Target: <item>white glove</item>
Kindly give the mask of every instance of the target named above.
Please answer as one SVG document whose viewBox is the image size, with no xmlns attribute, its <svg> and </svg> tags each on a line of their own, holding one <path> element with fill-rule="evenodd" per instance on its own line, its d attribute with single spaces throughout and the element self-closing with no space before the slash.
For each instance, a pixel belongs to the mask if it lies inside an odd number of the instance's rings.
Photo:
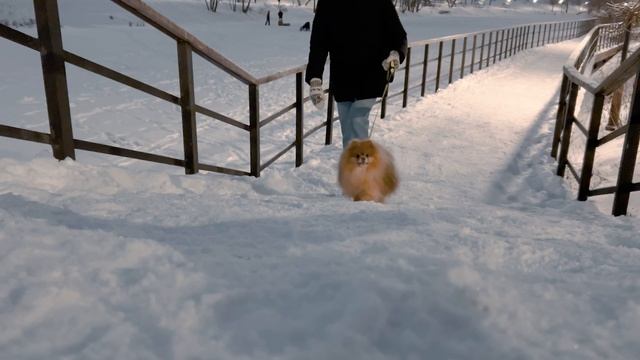
<svg viewBox="0 0 640 360">
<path fill-rule="evenodd" d="M 397 69 L 400 64 L 400 59 L 399 54 L 397 51 L 393 50 L 389 53 L 389 55 L 382 63 L 382 67 L 383 67 L 385 71 L 389 71 L 389 68 L 392 67 Z"/>
<path fill-rule="evenodd" d="M 325 98 L 322 86 L 322 80 L 318 78 L 314 78 L 309 81 L 310 87 L 310 97 L 313 104 L 317 108 L 321 110 L 323 108 Z"/>
</svg>

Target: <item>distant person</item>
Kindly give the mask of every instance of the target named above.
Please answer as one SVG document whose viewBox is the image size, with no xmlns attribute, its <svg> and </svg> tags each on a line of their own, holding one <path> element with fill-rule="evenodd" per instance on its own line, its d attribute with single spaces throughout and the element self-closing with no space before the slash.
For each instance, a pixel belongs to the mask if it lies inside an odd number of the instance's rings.
<svg viewBox="0 0 640 360">
<path fill-rule="evenodd" d="M 340 120 L 344 149 L 352 139 L 368 139 L 369 114 L 377 98 L 382 96 L 387 83 L 387 77 L 391 67 L 397 68 L 404 59 L 407 51 L 407 36 L 391 0 L 319 0 L 317 6 L 310 37 L 310 48 L 305 80 L 310 86 L 310 96 L 314 105 L 319 106 L 323 103 L 324 95 L 322 80 L 327 56 L 330 56 L 330 89 L 336 100 Z"/>
<path fill-rule="evenodd" d="M 270 10 L 268 10 L 266 15 L 266 19 L 265 26 L 268 26 L 266 25 L 270 26 Z"/>
<path fill-rule="evenodd" d="M 300 31 L 310 31 L 310 22 L 306 22 L 300 27 Z"/>
<path fill-rule="evenodd" d="M 279 17 L 278 24 L 280 26 L 290 26 L 290 24 L 283 21 L 283 13 L 281 9 L 280 9 L 278 13 L 278 19 Z"/>
</svg>

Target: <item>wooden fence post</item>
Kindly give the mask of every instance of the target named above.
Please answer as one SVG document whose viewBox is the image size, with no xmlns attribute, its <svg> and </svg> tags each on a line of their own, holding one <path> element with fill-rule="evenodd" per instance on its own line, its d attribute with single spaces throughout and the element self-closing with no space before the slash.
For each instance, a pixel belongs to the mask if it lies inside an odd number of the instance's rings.
<svg viewBox="0 0 640 360">
<path fill-rule="evenodd" d="M 463 46 L 461 64 L 460 78 L 461 80 L 464 76 L 464 71 L 466 58 L 467 46 L 467 36 L 465 36 L 463 40 Z"/>
<path fill-rule="evenodd" d="M 426 44 L 424 50 L 424 56 L 422 74 L 421 92 L 421 96 L 424 97 L 426 91 L 428 79 L 427 76 L 428 65 L 429 49 L 429 44 Z"/>
<path fill-rule="evenodd" d="M 480 55 L 479 66 L 479 70 L 481 70 L 483 66 L 483 58 L 484 54 L 485 38 L 485 33 L 482 33 L 481 40 Z"/>
<path fill-rule="evenodd" d="M 501 33 L 500 49 L 499 60 L 500 61 L 502 60 L 505 47 L 504 45 L 505 35 L 505 30 L 503 29 Z M 507 31 L 507 38 L 508 36 L 508 29 Z M 505 57 L 506 59 L 506 56 Z"/>
<path fill-rule="evenodd" d="M 182 115 L 182 122 L 183 142 L 185 165 L 185 174 L 194 174 L 198 172 L 198 150 L 197 137 L 196 114 L 194 109 L 195 105 L 194 85 L 192 59 L 192 51 L 189 43 L 182 41 L 177 41 L 180 92 L 180 103 Z"/>
<path fill-rule="evenodd" d="M 538 27 L 537 39 L 536 43 L 536 47 L 539 47 L 540 45 L 540 37 L 542 28 L 542 24 L 539 24 Z"/>
<path fill-rule="evenodd" d="M 64 55 L 57 0 L 34 0 L 34 4 L 40 47 L 42 69 L 50 128 L 52 150 L 55 159 L 62 160 L 68 157 L 75 160 L 75 151 L 70 110 Z"/>
<path fill-rule="evenodd" d="M 260 149 L 260 134 L 259 111 L 259 89 L 257 84 L 249 84 L 249 91 L 250 133 L 250 174 L 255 177 L 260 177 L 261 168 Z"/>
<path fill-rule="evenodd" d="M 509 38 L 509 56 L 510 58 L 513 54 L 513 46 L 516 30 L 515 28 L 512 28 L 510 40 Z"/>
<path fill-rule="evenodd" d="M 564 177 L 567 164 L 567 159 L 573 123 L 573 116 L 575 109 L 577 96 L 579 88 L 578 86 L 569 81 L 568 87 L 569 97 L 566 109 L 563 115 L 563 119 L 562 123 L 563 127 L 560 146 L 561 146 L 558 161 L 557 175 Z"/>
<path fill-rule="evenodd" d="M 439 43 L 438 57 L 437 66 L 436 78 L 435 91 L 433 92 L 437 92 L 439 89 L 440 80 L 441 68 L 442 55 L 443 47 L 443 43 L 441 40 Z"/>
<path fill-rule="evenodd" d="M 520 27 L 518 30 L 518 37 L 516 47 L 516 53 L 518 53 L 523 50 L 524 37 L 525 29 L 524 27 Z"/>
<path fill-rule="evenodd" d="M 455 55 L 456 41 L 456 39 L 452 39 L 451 46 L 451 50 L 450 55 L 451 53 L 449 73 L 448 82 L 450 85 L 453 81 L 453 72 Z"/>
<path fill-rule="evenodd" d="M 296 141 L 296 155 L 295 164 L 297 168 L 303 164 L 303 147 L 304 143 L 303 139 L 304 127 L 304 111 L 303 100 L 304 96 L 303 91 L 303 73 L 299 71 L 296 75 Z"/>
<path fill-rule="evenodd" d="M 326 119 L 327 123 L 326 126 L 325 141 L 325 145 L 329 145 L 332 144 L 333 120 L 334 109 L 333 108 L 334 102 L 333 95 L 331 91 L 329 91 L 327 99 L 327 114 Z M 381 106 L 382 106 L 387 99 L 382 99 Z M 381 110 L 381 118 L 384 118 L 384 114 Z"/>
<path fill-rule="evenodd" d="M 487 48 L 487 54 L 486 63 L 486 67 L 489 67 L 490 63 L 491 53 L 491 48 L 493 33 L 491 32 L 489 32 L 489 40 Z"/>
<path fill-rule="evenodd" d="M 567 76 L 563 74 L 560 91 L 560 95 L 559 99 L 558 110 L 556 115 L 556 119 L 553 138 L 552 141 L 551 157 L 556 158 L 560 141 L 561 134 L 563 127 L 567 103 L 567 98 L 569 90 L 569 81 Z"/>
<path fill-rule="evenodd" d="M 475 33 L 473 37 L 472 48 L 472 52 L 470 73 L 473 74 L 475 62 L 475 56 L 477 39 L 477 35 Z"/>
<path fill-rule="evenodd" d="M 496 62 L 497 53 L 498 47 L 498 31 L 496 31 L 495 34 L 494 50 L 493 61 L 492 63 L 495 64 Z"/>
<path fill-rule="evenodd" d="M 405 60 L 405 73 L 404 80 L 403 101 L 403 108 L 406 108 L 407 104 L 408 96 L 408 92 L 410 79 L 411 57 L 411 52 L 412 48 L 408 47 L 407 52 Z"/>
<path fill-rule="evenodd" d="M 604 95 L 600 94 L 597 94 L 594 99 L 588 131 L 580 179 L 578 194 L 578 201 L 587 201 L 592 175 L 595 155 L 598 139 L 598 134 L 600 126 L 604 101 Z"/>
<path fill-rule="evenodd" d="M 630 113 L 628 123 L 628 128 L 625 137 L 618 175 L 616 192 L 614 198 L 612 214 L 615 216 L 626 215 L 635 167 L 640 139 L 640 72 L 637 72 L 634 85 L 633 102 Z"/>
</svg>

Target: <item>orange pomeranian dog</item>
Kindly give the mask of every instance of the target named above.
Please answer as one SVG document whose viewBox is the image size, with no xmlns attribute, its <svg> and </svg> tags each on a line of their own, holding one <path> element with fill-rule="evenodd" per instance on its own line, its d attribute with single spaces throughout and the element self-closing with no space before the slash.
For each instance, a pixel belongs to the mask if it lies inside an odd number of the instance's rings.
<svg viewBox="0 0 640 360">
<path fill-rule="evenodd" d="M 391 154 L 380 145 L 368 139 L 362 140 L 351 140 L 342 154 L 339 162 L 338 177 L 338 181 L 343 191 L 344 195 L 350 197 L 355 201 L 370 201 L 383 202 L 388 195 L 395 191 L 398 185 L 398 179 Z"/>
</svg>

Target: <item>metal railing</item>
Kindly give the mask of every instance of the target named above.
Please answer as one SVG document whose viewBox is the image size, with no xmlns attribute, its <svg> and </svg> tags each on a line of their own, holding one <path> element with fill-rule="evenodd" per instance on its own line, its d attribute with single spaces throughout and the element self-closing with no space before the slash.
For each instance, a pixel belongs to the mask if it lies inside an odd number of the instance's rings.
<svg viewBox="0 0 640 360">
<path fill-rule="evenodd" d="M 586 66 L 593 57 L 606 58 L 620 51 L 625 55 L 628 48 L 629 34 L 620 24 L 605 24 L 593 28 L 582 42 L 580 46 L 572 55 L 564 67 L 559 104 L 552 144 L 551 156 L 558 159 L 557 175 L 564 176 L 567 168 L 579 184 L 577 200 L 585 201 L 588 197 L 609 194 L 614 194 L 612 214 L 616 216 L 626 214 L 629 200 L 630 192 L 640 190 L 640 183 L 633 183 L 633 177 L 640 133 L 640 105 L 638 89 L 638 71 L 640 71 L 640 50 L 635 51 L 623 60 L 617 68 L 605 78 L 597 82 L 585 75 Z M 627 124 L 599 138 L 599 133 L 605 98 L 620 88 L 634 76 L 636 76 L 633 100 Z M 624 135 L 625 137 L 616 186 L 593 189 L 590 188 L 595 156 L 597 148 Z M 586 138 L 586 143 L 580 172 L 568 158 L 568 154 L 571 141 L 572 131 L 575 126 Z M 578 93 L 581 88 L 595 97 L 590 113 L 588 124 L 584 124 L 576 118 L 575 111 Z"/>
<path fill-rule="evenodd" d="M 261 172 L 295 147 L 295 166 L 303 164 L 303 140 L 324 127 L 326 145 L 332 142 L 333 123 L 338 119 L 334 114 L 334 102 L 330 91 L 325 121 L 304 132 L 304 103 L 310 100 L 304 93 L 303 75 L 307 65 L 302 65 L 259 78 L 255 77 L 220 54 L 140 0 L 111 0 L 116 4 L 176 41 L 178 58 L 179 97 L 67 51 L 63 48 L 57 0 L 34 0 L 38 39 L 0 24 L 0 36 L 40 53 L 45 87 L 50 134 L 0 124 L 0 136 L 42 143 L 51 145 L 55 159 L 75 158 L 75 150 L 82 150 L 183 167 L 188 175 L 202 170 L 234 175 L 248 175 L 259 177 Z M 71 64 L 168 102 L 180 106 L 182 115 L 182 131 L 184 155 L 182 159 L 81 140 L 74 138 L 71 118 L 65 64 Z M 410 43 L 404 66 L 398 71 L 405 72 L 401 90 L 381 99 L 381 117 L 385 116 L 387 99 L 403 95 L 402 107 L 406 107 L 410 92 L 418 88 L 422 97 L 433 87 L 435 93 L 442 87 L 443 77 L 448 76 L 447 84 L 526 49 L 581 36 L 596 24 L 594 19 L 574 21 L 532 24 L 444 37 Z M 248 124 L 199 105 L 195 101 L 193 70 L 193 52 L 247 86 L 249 115 Z M 199 161 L 196 125 L 196 114 L 204 115 L 248 132 L 250 152 L 250 167 L 248 171 L 206 164 Z M 268 124 L 295 109 L 296 128 L 294 141 L 264 163 L 261 159 L 260 131 Z M 259 92 L 261 85 L 295 75 L 295 99 L 293 103 L 265 117 L 261 118 Z M 419 66 L 422 70 L 419 84 L 412 84 L 411 70 Z M 424 56 L 422 62 L 412 63 L 412 52 L 424 48 Z M 429 63 L 436 63 L 436 75 L 428 76 Z M 429 57 L 430 48 L 437 45 L 438 49 L 437 57 Z M 455 64 L 456 58 L 460 59 L 458 69 Z M 455 48 L 462 42 L 462 49 Z M 449 50 L 445 51 L 445 43 Z"/>
</svg>

